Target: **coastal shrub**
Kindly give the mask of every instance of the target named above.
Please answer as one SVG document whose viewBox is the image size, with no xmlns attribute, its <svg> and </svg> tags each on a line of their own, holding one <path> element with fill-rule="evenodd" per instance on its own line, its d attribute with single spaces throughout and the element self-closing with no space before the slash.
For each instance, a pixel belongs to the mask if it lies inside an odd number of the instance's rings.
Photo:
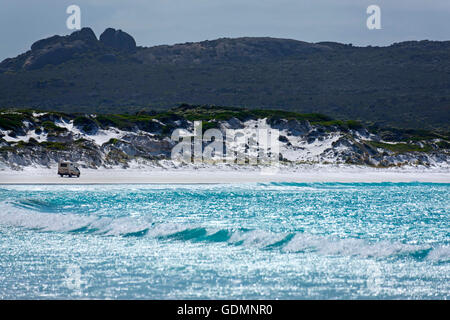
<svg viewBox="0 0 450 320">
<path fill-rule="evenodd" d="M 429 146 L 420 147 L 420 146 L 414 144 L 400 143 L 391 144 L 374 141 L 365 141 L 370 145 L 371 145 L 376 148 L 380 148 L 388 150 L 394 152 L 398 153 L 415 152 L 429 152 L 432 148 Z"/>
<path fill-rule="evenodd" d="M 122 151 L 120 150 L 111 150 L 106 156 L 106 160 L 113 163 L 116 162 L 124 164 L 128 164 L 127 163 L 130 158 L 129 156 Z"/>
<path fill-rule="evenodd" d="M 189 114 L 180 114 L 175 112 L 169 111 L 167 112 L 163 112 L 156 115 L 148 118 L 149 120 L 154 119 L 158 120 L 162 122 L 171 122 L 180 120 L 187 119 L 188 115 Z M 200 119 L 194 119 L 197 120 L 202 120 Z"/>
<path fill-rule="evenodd" d="M 447 141 L 443 140 L 436 143 L 437 144 L 439 148 L 444 149 L 450 149 L 450 143 Z"/>
<path fill-rule="evenodd" d="M 120 140 L 116 138 L 111 138 L 107 143 L 107 144 L 111 144 L 113 145 L 117 144 Z"/>
<path fill-rule="evenodd" d="M 346 130 L 348 129 L 348 127 L 345 122 L 346 121 L 338 120 L 329 120 L 327 121 L 315 121 L 311 122 L 311 124 L 316 125 L 321 125 L 325 127 L 338 127 L 339 129 Z"/>
<path fill-rule="evenodd" d="M 86 140 L 88 139 L 81 138 L 74 141 L 75 144 L 82 144 L 90 141 Z"/>
<path fill-rule="evenodd" d="M 19 148 L 23 148 L 30 147 L 34 146 L 39 145 L 39 142 L 33 138 L 30 138 L 28 142 L 22 141 L 22 140 L 17 142 L 16 147 Z"/>
<path fill-rule="evenodd" d="M 48 149 L 53 150 L 66 150 L 68 149 L 68 145 L 66 143 L 56 142 L 50 142 L 46 141 L 41 143 L 40 144 L 40 145 Z"/>
<path fill-rule="evenodd" d="M 171 135 L 172 133 L 176 128 L 174 125 L 169 124 L 165 126 L 162 129 L 161 133 L 164 135 Z"/>
<path fill-rule="evenodd" d="M 317 122 L 330 121 L 333 119 L 325 115 L 320 114 L 316 113 L 306 113 L 304 114 L 300 113 L 281 110 L 251 110 L 250 112 L 254 118 L 267 118 L 280 119 L 293 120 L 304 121 L 306 120 L 312 122 Z"/>
<path fill-rule="evenodd" d="M 214 121 L 207 121 L 209 122 L 202 121 L 202 133 L 210 129 L 214 129 L 218 128 L 218 122 Z"/>
<path fill-rule="evenodd" d="M 75 126 L 81 129 L 86 132 L 90 132 L 96 130 L 98 127 L 98 123 L 93 119 L 89 118 L 85 116 L 79 116 L 74 119 L 74 126 Z"/>
<path fill-rule="evenodd" d="M 252 110 L 234 107 L 203 106 L 194 106 L 188 107 L 186 106 L 173 109 L 173 111 L 183 116 L 186 120 L 193 121 L 199 120 L 206 121 L 214 120 L 219 121 L 226 121 L 232 118 L 236 118 L 242 121 L 261 118 L 276 119 L 288 119 L 286 120 L 296 119 L 300 121 L 305 120 L 319 122 L 333 120 L 329 117 L 321 114 L 314 113 L 304 114 L 289 111 L 265 109 L 257 110 Z"/>
<path fill-rule="evenodd" d="M 312 121 L 311 123 L 315 125 L 321 125 L 327 127 L 337 127 L 344 131 L 348 131 L 346 130 L 351 129 L 355 130 L 363 128 L 363 126 L 359 121 L 351 120 L 346 121 L 342 120 L 324 120 L 320 121 Z"/>
<path fill-rule="evenodd" d="M 363 128 L 363 125 L 358 121 L 353 120 L 349 120 L 345 122 L 347 123 L 346 124 L 349 129 L 357 130 Z"/>
<path fill-rule="evenodd" d="M 16 148 L 11 146 L 4 146 L 0 147 L 0 153 L 3 153 L 4 154 L 8 152 L 15 152 L 16 150 Z"/>
<path fill-rule="evenodd" d="M 19 128 L 23 126 L 23 121 L 27 119 L 27 117 L 20 113 L 4 113 L 0 114 L 0 128 L 1 128 L 5 130 L 14 130 Z"/>
<path fill-rule="evenodd" d="M 384 140 L 389 141 L 425 141 L 435 139 L 440 139 L 449 140 L 448 134 L 443 132 L 435 131 L 420 129 L 405 129 L 389 127 L 379 128 L 375 131 L 382 136 Z"/>
<path fill-rule="evenodd" d="M 29 117 L 32 117 L 34 112 L 38 112 L 36 110 L 30 109 L 20 109 L 15 112 L 17 112 L 21 114 L 25 115 Z"/>
<path fill-rule="evenodd" d="M 54 122 L 50 121 L 45 121 L 41 124 L 43 128 L 43 129 L 48 132 L 55 133 L 62 133 L 67 131 L 67 129 L 65 128 L 60 127 L 54 124 Z"/>
<path fill-rule="evenodd" d="M 121 130 L 130 130 L 135 127 L 135 120 L 139 119 L 140 118 L 144 118 L 141 116 L 137 116 L 123 115 L 116 114 L 112 115 L 98 115 L 96 119 L 103 127 L 113 127 L 117 128 Z"/>
</svg>

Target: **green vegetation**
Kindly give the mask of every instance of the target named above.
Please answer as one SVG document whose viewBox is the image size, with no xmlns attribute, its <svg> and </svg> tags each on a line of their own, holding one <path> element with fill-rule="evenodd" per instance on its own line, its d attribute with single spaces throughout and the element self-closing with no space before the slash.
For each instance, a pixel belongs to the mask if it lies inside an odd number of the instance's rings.
<svg viewBox="0 0 450 320">
<path fill-rule="evenodd" d="M 39 113 L 45 112 L 46 116 L 49 117 L 57 118 L 68 119 L 70 118 L 70 114 L 69 114 L 65 112 L 55 111 L 47 111 L 37 110 L 34 112 Z"/>
<path fill-rule="evenodd" d="M 218 124 L 218 122 L 214 121 L 210 121 L 208 122 L 202 121 L 202 133 L 206 133 L 204 132 L 210 129 L 215 129 L 219 127 Z"/>
<path fill-rule="evenodd" d="M 363 128 L 363 125 L 358 121 L 350 120 L 346 121 L 340 120 L 327 120 L 323 121 L 313 121 L 310 123 L 314 124 L 329 127 L 335 126 L 342 130 L 346 130 L 351 129 L 355 130 Z"/>
<path fill-rule="evenodd" d="M 104 126 L 112 126 L 118 128 L 122 130 L 127 130 L 131 129 L 134 125 L 134 121 L 132 120 L 136 120 L 136 117 L 125 115 L 114 114 L 112 115 L 101 115 L 97 116 L 96 121 L 97 119 L 98 123 Z"/>
<path fill-rule="evenodd" d="M 5 112 L 0 114 L 0 128 L 1 128 L 5 130 L 15 130 L 23 126 L 23 121 L 29 119 L 29 118 L 30 117 L 25 114 L 17 112 Z"/>
<path fill-rule="evenodd" d="M 115 138 L 111 138 L 107 143 L 107 144 L 111 144 L 113 145 L 117 144 L 120 140 Z"/>
<path fill-rule="evenodd" d="M 176 126 L 168 124 L 169 125 L 166 125 L 162 128 L 162 132 L 160 132 L 164 135 L 171 135 L 172 133 L 176 128 Z"/>
<path fill-rule="evenodd" d="M 116 162 L 124 164 L 127 164 L 127 162 L 130 158 L 129 156 L 122 151 L 118 150 L 111 150 L 106 156 L 106 160 L 112 162 Z"/>
<path fill-rule="evenodd" d="M 356 130 L 363 128 L 363 126 L 361 122 L 353 120 L 348 120 L 347 122 L 346 120 L 346 125 L 349 129 Z"/>
<path fill-rule="evenodd" d="M 386 128 L 372 128 L 376 132 L 382 136 L 384 140 L 390 141 L 391 140 L 395 141 L 396 140 L 413 141 L 417 142 L 418 141 L 438 139 L 450 140 L 450 135 L 447 133 L 428 130 L 418 129 L 405 129 L 388 127 Z"/>
<path fill-rule="evenodd" d="M 0 153 L 15 152 L 16 152 L 17 148 L 10 146 L 3 146 L 1 147 L 0 148 Z"/>
<path fill-rule="evenodd" d="M 79 127 L 86 131 L 89 131 L 97 127 L 98 126 L 98 122 L 94 119 L 90 118 L 86 116 L 77 116 L 74 120 L 74 126 Z"/>
<path fill-rule="evenodd" d="M 65 128 L 60 127 L 56 125 L 55 125 L 53 121 L 45 121 L 41 124 L 45 131 L 56 134 L 62 133 L 67 131 L 67 129 Z"/>
<path fill-rule="evenodd" d="M 373 141 L 364 141 L 368 144 L 376 148 L 381 148 L 397 153 L 418 152 L 429 152 L 432 148 L 428 146 L 421 147 L 417 145 L 413 144 L 401 143 L 391 144 Z"/>
<path fill-rule="evenodd" d="M 68 145 L 66 143 L 54 142 L 44 142 L 40 143 L 40 145 L 48 149 L 52 150 L 56 150 L 61 151 L 66 150 L 68 149 Z"/>
<path fill-rule="evenodd" d="M 39 144 L 34 138 L 30 138 L 28 142 L 20 141 L 19 140 L 15 146 L 17 148 L 25 148 L 39 145 Z"/>
<path fill-rule="evenodd" d="M 88 140 L 83 138 L 81 138 L 76 140 L 75 139 L 74 144 L 78 145 L 82 145 L 88 142 Z"/>
<path fill-rule="evenodd" d="M 234 107 L 215 106 L 207 105 L 193 105 L 183 104 L 179 107 L 175 108 L 166 113 L 161 113 L 159 117 L 164 114 L 167 116 L 172 115 L 177 115 L 191 121 L 199 120 L 208 121 L 214 120 L 219 121 L 230 120 L 228 119 L 235 118 L 244 121 L 251 119 L 265 118 L 272 119 L 285 119 L 289 120 L 293 119 L 302 120 L 307 120 L 313 122 L 328 121 L 332 119 L 325 115 L 313 113 L 311 114 L 303 114 L 295 112 L 280 110 L 263 109 L 259 110 L 249 109 Z"/>
<path fill-rule="evenodd" d="M 437 144 L 439 148 L 444 149 L 450 149 L 450 142 L 448 141 L 443 140 L 436 143 Z"/>
</svg>

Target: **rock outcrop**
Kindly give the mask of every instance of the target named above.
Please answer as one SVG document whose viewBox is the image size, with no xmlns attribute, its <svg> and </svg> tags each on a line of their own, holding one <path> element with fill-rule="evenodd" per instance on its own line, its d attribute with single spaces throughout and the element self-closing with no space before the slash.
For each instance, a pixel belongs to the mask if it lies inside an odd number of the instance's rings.
<svg viewBox="0 0 450 320">
<path fill-rule="evenodd" d="M 25 61 L 22 67 L 29 70 L 40 68 L 48 64 L 55 65 L 65 62 L 73 58 L 78 53 L 86 52 L 94 48 L 98 45 L 98 41 L 92 29 L 88 28 L 84 28 L 67 36 L 55 36 L 35 42 L 31 47 L 31 52 Z"/>
<path fill-rule="evenodd" d="M 10 70 L 32 70 L 39 69 L 47 65 L 58 65 L 77 57 L 81 57 L 85 54 L 91 54 L 97 57 L 97 61 L 109 63 L 116 61 L 117 57 L 116 51 L 120 51 L 122 55 L 133 53 L 136 49 L 136 43 L 132 36 L 120 30 L 109 28 L 103 32 L 99 41 L 91 28 L 84 28 L 66 36 L 55 35 L 48 38 L 37 41 L 31 45 L 31 50 L 13 59 L 7 59 L 0 63 L 0 72 Z"/>
<path fill-rule="evenodd" d="M 113 48 L 117 50 L 132 52 L 136 50 L 136 43 L 133 37 L 127 33 L 121 30 L 116 30 L 112 28 L 108 28 L 100 35 L 100 40 L 105 46 Z"/>
</svg>

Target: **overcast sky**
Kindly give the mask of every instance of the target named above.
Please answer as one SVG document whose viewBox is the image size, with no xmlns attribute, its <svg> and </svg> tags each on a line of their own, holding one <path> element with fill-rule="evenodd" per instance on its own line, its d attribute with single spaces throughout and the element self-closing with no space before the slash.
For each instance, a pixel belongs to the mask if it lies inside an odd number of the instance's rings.
<svg viewBox="0 0 450 320">
<path fill-rule="evenodd" d="M 147 46 L 209 40 L 223 37 L 264 36 L 295 39 L 311 42 L 334 41 L 359 45 L 388 45 L 395 42 L 410 40 L 450 40 L 450 0 L 245 0 L 63 0 L 0 0 L 0 60 L 17 55 L 29 49 L 34 41 L 56 34 L 64 35 L 72 32 L 66 28 L 66 8 L 73 3 L 81 7 L 82 18 L 82 27 L 90 26 L 98 36 L 107 27 L 119 28 L 129 33 L 135 38 L 138 45 Z M 382 30 L 368 30 L 366 26 L 366 8 L 372 4 L 380 5 L 382 14 Z"/>
</svg>

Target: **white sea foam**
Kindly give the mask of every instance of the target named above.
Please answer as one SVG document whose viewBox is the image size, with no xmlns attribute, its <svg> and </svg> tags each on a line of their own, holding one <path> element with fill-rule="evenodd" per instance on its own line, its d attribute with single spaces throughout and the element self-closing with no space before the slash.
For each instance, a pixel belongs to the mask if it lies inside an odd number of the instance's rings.
<svg viewBox="0 0 450 320">
<path fill-rule="evenodd" d="M 229 243 L 235 244 L 240 243 L 246 246 L 265 247 L 280 241 L 286 237 L 286 234 L 281 233 L 281 234 L 274 233 L 262 230 L 252 230 L 250 231 L 235 231 L 229 239 Z"/>
<path fill-rule="evenodd" d="M 413 245 L 394 242 L 382 241 L 374 243 L 370 243 L 365 240 L 349 238 L 345 239 L 336 239 L 301 233 L 295 235 L 288 244 L 284 246 L 282 250 L 286 252 L 299 252 L 307 250 L 312 250 L 317 251 L 322 254 L 331 255 L 357 256 L 364 257 L 385 257 L 397 255 L 404 255 L 411 254 L 416 252 L 429 250 L 431 247 L 424 245 Z"/>
<path fill-rule="evenodd" d="M 432 249 L 427 258 L 428 259 L 432 261 L 447 262 L 449 262 L 450 260 L 450 246 L 448 245 L 444 246 L 440 246 Z"/>
<path fill-rule="evenodd" d="M 29 229 L 38 229 L 42 231 L 48 231 L 65 232 L 81 228 L 86 226 L 93 222 L 96 218 L 71 214 L 41 213 L 28 212 L 22 209 L 11 207 L 13 208 L 3 208 L 0 212 L 0 224 L 9 226 L 26 228 Z"/>
</svg>

